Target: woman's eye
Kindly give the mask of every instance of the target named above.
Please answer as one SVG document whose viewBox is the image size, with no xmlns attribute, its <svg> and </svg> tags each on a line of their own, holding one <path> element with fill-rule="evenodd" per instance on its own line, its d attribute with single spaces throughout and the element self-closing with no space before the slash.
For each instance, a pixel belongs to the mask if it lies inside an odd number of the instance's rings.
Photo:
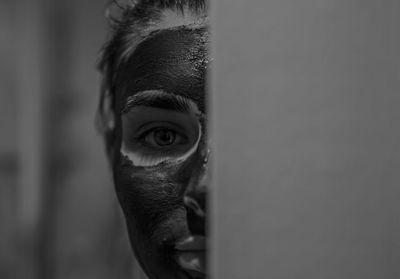
<svg viewBox="0 0 400 279">
<path fill-rule="evenodd" d="M 155 166 L 163 162 L 176 162 L 184 160 L 190 156 L 195 152 L 201 138 L 201 127 L 197 114 L 191 114 L 153 108 L 144 107 L 142 108 L 136 108 L 136 114 L 125 115 L 123 119 L 123 130 L 121 148 L 121 153 L 129 157 L 135 166 L 139 166 L 146 167 Z"/>
<path fill-rule="evenodd" d="M 185 144 L 187 143 L 187 139 L 186 139 L 181 135 L 175 131 L 171 129 L 165 128 L 156 128 L 158 129 L 154 129 L 147 133 L 142 137 L 143 144 L 150 147 L 154 147 L 158 148 L 163 147 L 168 147 L 174 145 Z"/>
</svg>

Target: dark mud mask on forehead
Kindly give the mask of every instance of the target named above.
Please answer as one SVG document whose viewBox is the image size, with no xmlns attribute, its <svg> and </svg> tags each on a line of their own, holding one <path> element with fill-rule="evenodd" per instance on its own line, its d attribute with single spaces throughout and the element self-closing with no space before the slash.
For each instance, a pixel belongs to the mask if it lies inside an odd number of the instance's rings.
<svg viewBox="0 0 400 279">
<path fill-rule="evenodd" d="M 178 27 L 171 29 L 157 31 L 141 43 L 130 58 L 122 68 L 118 76 L 117 82 L 120 86 L 117 91 L 118 95 L 117 109 L 122 112 L 122 138 L 121 153 L 128 158 L 134 166 L 149 167 L 157 166 L 162 163 L 182 163 L 193 154 L 205 135 L 204 119 L 205 107 L 205 101 L 206 71 L 209 60 L 207 51 L 208 33 L 205 28 Z M 169 144 L 166 140 L 170 140 Z"/>
<path fill-rule="evenodd" d="M 117 110 L 124 113 L 130 109 L 128 99 L 137 93 L 149 90 L 161 90 L 168 93 L 184 97 L 193 101 L 198 107 L 200 111 L 204 113 L 205 109 L 205 99 L 206 73 L 207 65 L 210 61 L 208 54 L 208 47 L 209 35 L 206 28 L 201 28 L 193 29 L 189 27 L 184 26 L 163 30 L 153 32 L 149 37 L 139 44 L 130 58 L 121 67 L 116 80 L 117 88 Z"/>
</svg>

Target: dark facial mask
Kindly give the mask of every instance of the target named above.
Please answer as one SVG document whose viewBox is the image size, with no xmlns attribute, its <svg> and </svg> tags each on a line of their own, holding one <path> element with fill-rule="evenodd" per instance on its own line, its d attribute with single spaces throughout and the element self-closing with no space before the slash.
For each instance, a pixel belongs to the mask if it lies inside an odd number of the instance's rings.
<svg viewBox="0 0 400 279">
<path fill-rule="evenodd" d="M 145 90 L 162 90 L 169 93 L 185 97 L 194 101 L 197 105 L 200 111 L 205 112 L 205 83 L 207 65 L 210 61 L 208 54 L 207 47 L 209 36 L 206 28 L 194 29 L 187 27 L 179 27 L 177 28 L 157 31 L 151 35 L 140 44 L 138 46 L 131 57 L 126 61 L 117 75 L 116 84 L 120 85 L 117 89 L 118 94 L 122 94 L 122 96 L 118 96 L 117 111 L 125 111 L 130 108 L 126 106 L 128 97 Z"/>
<path fill-rule="evenodd" d="M 208 43 L 208 31 L 204 28 L 192 29 L 188 26 L 154 32 L 138 46 L 132 55 L 120 68 L 116 76 L 117 92 L 116 107 L 117 115 L 125 117 L 138 103 L 128 101 L 136 94 L 152 90 L 159 90 L 171 95 L 183 97 L 194 103 L 199 112 L 198 120 L 203 132 L 199 141 L 197 151 L 183 161 L 175 162 L 168 162 L 146 167 L 134 165 L 128 157 L 118 152 L 113 164 L 113 171 L 117 194 L 125 215 L 133 248 L 139 261 L 147 272 L 155 278 L 189 278 L 184 275 L 187 271 L 177 264 L 175 257 L 177 253 L 174 249 L 176 242 L 192 234 L 189 227 L 187 218 L 188 214 L 183 202 L 185 193 L 194 178 L 198 177 L 203 170 L 202 165 L 204 154 L 200 151 L 206 148 L 206 136 L 204 124 L 206 97 L 206 74 L 207 66 L 210 60 L 207 53 Z M 116 126 L 117 139 L 115 149 L 121 151 L 122 134 L 132 126 L 122 125 L 120 116 Z M 166 109 L 166 102 L 152 102 L 151 107 Z M 200 230 L 195 230 L 204 234 L 204 224 Z"/>
</svg>

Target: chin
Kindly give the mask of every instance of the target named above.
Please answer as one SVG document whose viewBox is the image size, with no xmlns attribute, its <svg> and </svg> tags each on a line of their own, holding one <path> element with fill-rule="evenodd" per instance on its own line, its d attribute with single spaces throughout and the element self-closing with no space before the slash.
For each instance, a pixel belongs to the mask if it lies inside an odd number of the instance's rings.
<svg viewBox="0 0 400 279">
<path fill-rule="evenodd" d="M 204 237 L 192 236 L 187 230 L 185 226 L 180 226 L 171 226 L 167 232 L 164 227 L 167 223 L 157 229 L 157 232 L 150 237 L 135 229 L 136 226 L 129 226 L 129 233 L 131 245 L 137 259 L 149 279 L 203 279 L 207 278 L 204 270 L 206 253 Z"/>
</svg>

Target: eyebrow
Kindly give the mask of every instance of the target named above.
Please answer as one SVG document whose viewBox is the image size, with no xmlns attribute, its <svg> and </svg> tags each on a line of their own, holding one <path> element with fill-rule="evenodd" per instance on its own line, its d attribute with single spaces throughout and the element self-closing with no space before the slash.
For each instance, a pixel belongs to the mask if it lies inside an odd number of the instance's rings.
<svg viewBox="0 0 400 279">
<path fill-rule="evenodd" d="M 192 101 L 184 97 L 176 95 L 160 90 L 147 90 L 139 92 L 134 95 L 128 97 L 124 106 L 121 112 L 123 114 L 128 113 L 133 107 L 142 106 L 164 109 L 183 113 L 187 113 L 193 111 L 198 111 L 196 104 Z"/>
</svg>

